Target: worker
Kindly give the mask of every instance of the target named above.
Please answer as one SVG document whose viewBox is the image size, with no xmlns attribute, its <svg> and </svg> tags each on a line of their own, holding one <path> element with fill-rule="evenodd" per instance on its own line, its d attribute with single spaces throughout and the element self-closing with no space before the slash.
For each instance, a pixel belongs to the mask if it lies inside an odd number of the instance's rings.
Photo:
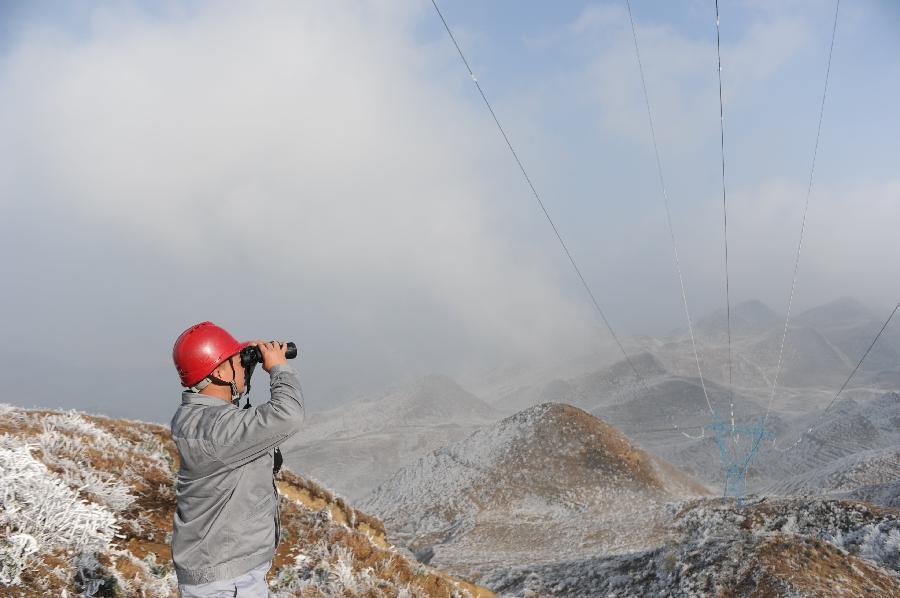
<svg viewBox="0 0 900 598">
<path fill-rule="evenodd" d="M 182 598 L 222 596 L 268 597 L 266 578 L 280 535 L 278 491 L 273 479 L 282 459 L 277 447 L 297 432 L 305 413 L 298 374 L 286 363 L 286 342 L 239 342 L 223 328 L 205 321 L 184 331 L 175 342 L 172 355 L 184 389 L 181 402 L 170 424 L 180 458 L 172 539 L 172 556 Z M 240 352 L 251 346 L 256 347 L 264 370 L 270 374 L 271 400 L 256 407 L 239 408 L 240 399 L 248 390 L 252 367 L 244 368 Z"/>
</svg>

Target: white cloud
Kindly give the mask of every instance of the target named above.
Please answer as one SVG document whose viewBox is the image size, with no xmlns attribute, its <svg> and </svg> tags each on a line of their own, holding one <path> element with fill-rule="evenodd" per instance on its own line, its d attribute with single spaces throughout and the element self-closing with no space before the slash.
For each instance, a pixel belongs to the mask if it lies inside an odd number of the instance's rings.
<svg viewBox="0 0 900 598">
<path fill-rule="evenodd" d="M 386 352 L 404 356 L 405 336 L 430 335 L 430 330 L 384 329 L 379 320 L 399 321 L 403 313 L 432 315 L 474 354 L 543 351 L 585 335 L 591 320 L 581 299 L 563 298 L 557 276 L 536 251 L 520 252 L 492 207 L 491 187 L 479 180 L 483 162 L 510 165 L 492 130 L 482 128 L 481 107 L 456 97 L 462 67 L 432 72 L 446 63 L 444 51 L 414 44 L 410 24 L 419 8 L 341 3 L 261 4 L 205 5 L 189 17 L 172 21 L 121 11 L 97 11 L 92 35 L 76 40 L 54 31 L 35 31 L 25 36 L 3 67 L 1 120 L 7 132 L 0 148 L 0 159 L 20 175 L 3 182 L 5 198 L 35 192 L 49 198 L 41 210 L 62 204 L 93 226 L 110 230 L 103 242 L 112 248 L 127 239 L 195 274 L 198 287 L 232 291 L 247 266 L 263 271 L 268 283 L 259 305 L 295 296 L 298 311 L 310 295 L 330 305 L 331 317 L 388 340 Z M 438 337 L 429 340 L 436 348 L 450 343 Z"/>
<path fill-rule="evenodd" d="M 643 67 L 658 138 L 662 144 L 673 146 L 697 145 L 695 140 L 709 138 L 718 128 L 718 88 L 715 37 L 711 12 L 709 35 L 697 38 L 668 24 L 645 23 L 635 14 L 635 24 Z M 627 13 L 621 6 L 589 6 L 568 29 L 570 36 L 556 36 L 558 43 L 580 46 L 585 56 L 583 71 L 574 74 L 570 82 L 576 93 L 595 98 L 605 130 L 643 144 L 648 138 L 646 107 L 641 87 L 634 44 Z M 805 21 L 783 14 L 753 19 L 748 23 L 730 24 L 722 49 L 723 79 L 726 108 L 734 108 L 749 91 L 767 80 L 810 42 Z"/>
</svg>

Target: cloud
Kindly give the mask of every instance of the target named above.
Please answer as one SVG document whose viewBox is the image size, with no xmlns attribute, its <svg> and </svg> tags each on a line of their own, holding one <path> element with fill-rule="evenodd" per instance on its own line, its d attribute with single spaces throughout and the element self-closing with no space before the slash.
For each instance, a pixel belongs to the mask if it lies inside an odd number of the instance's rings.
<svg viewBox="0 0 900 598">
<path fill-rule="evenodd" d="M 893 230 L 900 214 L 900 178 L 891 180 L 849 181 L 839 185 L 813 187 L 801 253 L 793 313 L 841 296 L 855 296 L 877 309 L 900 302 L 900 280 L 895 276 L 897 244 Z M 781 314 L 786 309 L 800 236 L 806 185 L 792 179 L 769 179 L 737 190 L 730 197 L 729 238 L 732 294 L 739 300 L 752 297 L 759 298 Z M 694 264 L 705 264 L 711 273 L 721 270 L 720 256 L 710 256 L 707 248 L 721 242 L 721 230 L 714 229 L 691 237 L 684 250 L 686 260 Z M 717 293 L 718 275 L 694 288 L 695 293 L 700 289 L 712 295 Z M 721 217 L 720 207 L 710 202 L 702 219 L 712 221 Z"/>
<path fill-rule="evenodd" d="M 558 66 L 548 84 L 534 93 L 540 100 L 521 121 L 537 122 L 544 115 L 554 115 L 553 126 L 543 129 L 543 152 L 532 162 L 549 164 L 544 171 L 573 173 L 584 180 L 572 209 L 581 211 L 580 221 L 563 222 L 565 230 L 595 237 L 586 260 L 589 280 L 614 283 L 615 292 L 601 291 L 608 312 L 628 329 L 655 332 L 684 321 L 628 15 L 622 4 L 590 5 L 565 27 L 528 38 L 534 53 L 551 54 Z M 832 26 L 833 8 L 801 0 L 792 3 L 744 2 L 729 7 L 722 20 L 730 270 L 733 300 L 762 298 L 777 309 L 786 304 L 810 166 Z M 877 46 L 871 51 L 880 64 L 871 68 L 867 48 L 881 16 L 877 10 L 857 8 L 842 14 L 820 146 L 806 246 L 800 272 L 798 306 L 807 307 L 849 294 L 876 305 L 890 300 L 893 275 L 873 267 L 879 256 L 897 251 L 882 222 L 893 222 L 889 198 L 873 205 L 874 197 L 891 198 L 897 181 L 892 170 L 877 166 L 896 143 L 889 135 L 875 136 L 872 122 L 893 122 L 895 111 L 880 111 L 862 85 L 870 79 L 885 80 L 883 73 L 897 68 L 897 61 L 885 61 Z M 724 250 L 715 31 L 712 11 L 706 3 L 674 18 L 663 10 L 635 10 L 635 21 L 691 310 L 697 316 L 724 305 Z M 846 252 L 837 257 L 834 244 L 817 238 L 818 234 L 847 237 Z M 556 179 L 546 187 L 566 188 L 566 182 Z M 581 220 L 592 224 L 594 231 L 577 229 Z M 561 113 L 577 122 L 573 125 L 560 118 Z"/>
<path fill-rule="evenodd" d="M 445 72 L 445 51 L 417 44 L 410 29 L 418 8 L 377 6 L 352 3 L 204 5 L 188 16 L 174 19 L 109 8 L 95 9 L 91 34 L 78 39 L 56 30 L 36 30 L 25 36 L 3 64 L 1 121 L 5 131 L 0 158 L 15 175 L 2 179 L 3 195 L 10 202 L 30 200 L 32 211 L 64 209 L 73 215 L 72 226 L 89 228 L 96 238 L 79 240 L 116 249 L 128 244 L 162 268 L 178 268 L 195 289 L 232 296 L 232 307 L 220 310 L 232 321 L 247 321 L 245 300 L 235 295 L 249 271 L 256 285 L 248 289 L 254 309 L 309 310 L 347 335 L 329 357 L 351 354 L 345 367 L 330 364 L 346 380 L 363 356 L 392 373 L 493 356 L 543 352 L 592 334 L 584 302 L 564 296 L 557 277 L 541 254 L 510 241 L 513 234 L 493 207 L 493 188 L 479 179 L 485 163 L 510 164 L 491 131 L 485 145 L 480 106 L 461 100 L 456 83 L 462 71 Z M 146 324 L 164 329 L 172 340 L 188 322 L 159 320 Z M 13 279 L 41 266 L 42 257 L 16 264 Z M 77 284 L 87 285 L 102 274 L 95 269 Z M 423 346 L 434 352 L 429 364 L 420 363 Z M 307 338 L 300 343 L 328 345 L 328 340 Z"/>
<path fill-rule="evenodd" d="M 708 35 L 692 36 L 672 25 L 641 21 L 641 15 L 635 13 L 635 24 L 648 93 L 660 143 L 671 145 L 693 144 L 693 139 L 710 137 L 718 128 L 718 108 L 718 87 L 714 21 L 710 12 Z M 588 7 L 568 28 L 569 36 L 558 36 L 559 43 L 579 46 L 585 58 L 581 72 L 573 73 L 570 83 L 578 94 L 593 98 L 597 104 L 604 130 L 644 144 L 648 138 L 646 106 L 641 86 L 635 48 L 627 12 L 621 6 L 601 5 Z M 807 27 L 803 20 L 782 13 L 765 17 L 756 16 L 745 23 L 729 23 L 722 49 L 723 81 L 727 108 L 739 109 L 743 97 L 768 80 L 810 42 Z"/>
</svg>

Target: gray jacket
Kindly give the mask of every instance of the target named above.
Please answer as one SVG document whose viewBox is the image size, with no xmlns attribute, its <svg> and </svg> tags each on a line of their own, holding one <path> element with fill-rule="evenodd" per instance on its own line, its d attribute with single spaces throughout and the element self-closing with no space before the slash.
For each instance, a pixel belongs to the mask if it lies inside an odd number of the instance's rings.
<svg viewBox="0 0 900 598">
<path fill-rule="evenodd" d="M 305 414 L 298 375 L 289 365 L 276 365 L 270 373 L 271 400 L 267 403 L 244 410 L 220 399 L 186 391 L 171 423 L 172 435 L 179 451 L 180 463 L 176 486 L 177 503 L 172 536 L 172 555 L 179 584 L 197 584 L 237 577 L 272 559 L 280 536 L 279 508 L 273 476 L 274 448 L 297 432 Z"/>
</svg>

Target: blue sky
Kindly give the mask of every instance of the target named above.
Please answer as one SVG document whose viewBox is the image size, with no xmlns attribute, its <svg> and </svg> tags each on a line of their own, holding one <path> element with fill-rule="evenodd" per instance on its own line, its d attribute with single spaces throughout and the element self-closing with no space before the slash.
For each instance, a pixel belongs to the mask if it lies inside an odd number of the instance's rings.
<svg viewBox="0 0 900 598">
<path fill-rule="evenodd" d="M 3 373 L 20 402 L 78 407 L 164 421 L 170 404 L 147 399 L 177 392 L 168 353 L 176 334 L 197 320 L 214 319 L 244 337 L 291 336 L 301 345 L 311 404 L 325 404 L 429 371 L 455 372 L 582 349 L 605 336 L 428 1 L 401 2 L 237 3 L 5 2 L 0 9 L 0 127 L 0 187 L 2 247 L 9 256 L 0 273 L 14 291 L 4 296 L 3 338 L 22 339 L 0 352 L 5 363 L 25 363 Z M 441 8 L 612 323 L 623 334 L 664 332 L 684 325 L 626 11 L 622 2 L 444 2 Z M 831 1 L 721 1 L 732 298 L 760 298 L 781 314 L 786 306 L 822 91 L 834 6 Z M 895 2 L 843 2 L 797 293 L 798 309 L 850 294 L 881 311 L 900 299 L 895 223 L 900 221 L 900 120 L 895 105 L 900 93 L 900 10 Z M 713 2 L 636 2 L 633 6 L 691 309 L 698 316 L 724 306 L 721 193 Z M 57 373 L 35 388 L 49 361 Z M 71 389 L 91 389 L 90 406 Z"/>
</svg>

